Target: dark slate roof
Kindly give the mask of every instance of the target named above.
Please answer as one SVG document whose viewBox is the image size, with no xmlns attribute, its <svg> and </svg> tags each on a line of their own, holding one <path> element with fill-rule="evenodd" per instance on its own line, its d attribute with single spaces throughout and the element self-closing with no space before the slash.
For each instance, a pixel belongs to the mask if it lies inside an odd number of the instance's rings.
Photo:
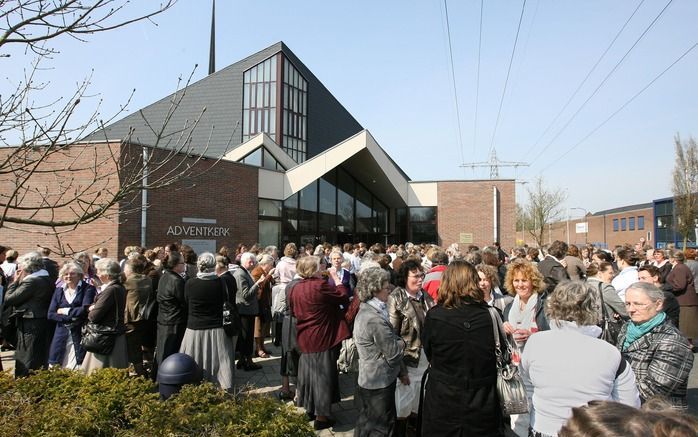
<svg viewBox="0 0 698 437">
<path fill-rule="evenodd" d="M 652 208 L 654 203 L 645 203 L 641 204 L 630 205 L 611 209 L 610 209 L 597 212 L 591 215 L 596 216 L 601 216 L 605 215 L 621 213 L 631 211 Z"/>
<path fill-rule="evenodd" d="M 185 126 L 191 126 L 205 107 L 206 109 L 192 135 L 190 152 L 215 157 L 221 156 L 241 143 L 243 72 L 281 51 L 294 65 L 308 82 L 308 159 L 364 129 L 282 41 L 267 48 L 201 79 L 187 87 L 185 95 L 167 126 L 168 135 L 156 147 L 169 148 L 174 147 L 179 136 L 177 132 Z M 133 128 L 131 141 L 144 145 L 156 146 L 156 136 L 146 124 L 143 115 L 156 130 L 161 127 L 178 94 L 174 93 L 96 132 L 86 137 L 84 141 L 123 140 Z"/>
</svg>

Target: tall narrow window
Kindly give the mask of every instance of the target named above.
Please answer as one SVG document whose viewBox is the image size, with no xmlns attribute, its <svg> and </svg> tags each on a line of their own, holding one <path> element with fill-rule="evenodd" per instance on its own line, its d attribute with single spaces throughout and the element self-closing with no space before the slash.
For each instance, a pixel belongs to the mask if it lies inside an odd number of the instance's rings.
<svg viewBox="0 0 698 437">
<path fill-rule="evenodd" d="M 242 141 L 244 142 L 261 132 L 267 133 L 297 162 L 304 162 L 307 157 L 307 103 L 308 85 L 307 81 L 287 58 L 282 53 L 278 53 L 245 71 L 243 75 L 243 98 Z"/>
<path fill-rule="evenodd" d="M 242 141 L 244 142 L 261 132 L 265 132 L 274 138 L 276 129 L 276 113 L 277 59 L 279 55 L 273 56 L 245 71 L 243 77 L 243 108 L 242 131 Z"/>
<path fill-rule="evenodd" d="M 307 119 L 307 82 L 288 59 L 283 58 L 284 66 L 282 70 L 283 76 L 283 90 L 282 94 L 283 104 L 283 113 L 282 117 L 283 127 L 283 134 L 282 147 L 292 158 L 298 162 L 302 162 L 306 160 L 307 152 L 307 137 L 306 133 Z"/>
</svg>

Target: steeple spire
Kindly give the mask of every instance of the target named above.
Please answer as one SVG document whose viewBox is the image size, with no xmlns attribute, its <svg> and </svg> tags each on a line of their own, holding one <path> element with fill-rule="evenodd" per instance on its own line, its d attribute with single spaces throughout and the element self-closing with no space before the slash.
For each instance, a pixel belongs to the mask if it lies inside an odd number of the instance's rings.
<svg viewBox="0 0 698 437">
<path fill-rule="evenodd" d="M 213 0 L 212 5 L 212 12 L 211 29 L 210 44 L 209 65 L 209 69 L 208 73 L 209 75 L 215 72 L 215 0 Z"/>
</svg>

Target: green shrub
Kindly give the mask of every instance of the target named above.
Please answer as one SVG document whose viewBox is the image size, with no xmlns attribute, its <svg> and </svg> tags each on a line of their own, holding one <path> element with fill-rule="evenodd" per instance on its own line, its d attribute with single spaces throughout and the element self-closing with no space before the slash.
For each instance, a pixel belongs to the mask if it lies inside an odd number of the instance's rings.
<svg viewBox="0 0 698 437">
<path fill-rule="evenodd" d="M 159 401 L 153 382 L 143 378 L 129 377 L 124 370 L 104 369 L 87 376 L 77 372 L 59 369 L 37 372 L 28 378 L 14 379 L 8 372 L 0 373 L 0 435 L 42 436 L 119 436 L 125 437 L 146 436 L 253 436 L 270 437 L 315 435 L 307 421 L 291 407 L 282 404 L 269 397 L 244 395 L 236 399 L 209 384 L 184 387 L 181 393 L 164 402 Z"/>
</svg>

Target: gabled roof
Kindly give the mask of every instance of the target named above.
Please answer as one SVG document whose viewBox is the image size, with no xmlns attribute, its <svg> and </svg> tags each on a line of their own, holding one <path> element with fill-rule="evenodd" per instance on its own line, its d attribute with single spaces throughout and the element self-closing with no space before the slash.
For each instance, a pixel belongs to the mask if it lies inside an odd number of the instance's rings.
<svg viewBox="0 0 698 437">
<path fill-rule="evenodd" d="M 265 133 L 260 133 L 236 148 L 228 152 L 224 155 L 223 159 L 238 162 L 251 153 L 260 147 L 265 148 L 286 170 L 296 166 L 297 162 L 295 161 Z"/>
<path fill-rule="evenodd" d="M 131 142 L 163 148 L 176 148 L 178 138 L 186 138 L 190 147 L 187 151 L 191 153 L 202 153 L 205 149 L 207 157 L 220 157 L 240 144 L 242 139 L 243 73 L 248 69 L 281 51 L 308 81 L 308 133 L 308 156 L 312 156 L 361 130 L 361 126 L 288 47 L 282 42 L 278 42 L 246 58 L 209 75 L 181 90 L 161 99 L 86 137 L 83 141 L 118 141 L 126 139 L 132 129 Z M 160 142 L 156 144 L 157 137 L 153 131 L 161 129 L 167 117 L 171 117 Z M 196 127 L 192 132 L 191 128 L 196 121 Z M 172 102 L 178 103 L 176 109 Z M 184 135 L 179 134 L 184 129 Z"/>
<path fill-rule="evenodd" d="M 348 172 L 359 182 L 371 191 L 389 207 L 402 207 L 407 205 L 410 194 L 410 179 L 389 157 L 366 129 L 358 133 L 310 159 L 287 170 L 284 174 L 260 168 L 259 175 L 260 198 L 286 199 L 296 193 L 335 168 L 340 166 Z M 270 141 L 266 135 L 263 139 L 263 145 L 269 146 Z"/>
</svg>

